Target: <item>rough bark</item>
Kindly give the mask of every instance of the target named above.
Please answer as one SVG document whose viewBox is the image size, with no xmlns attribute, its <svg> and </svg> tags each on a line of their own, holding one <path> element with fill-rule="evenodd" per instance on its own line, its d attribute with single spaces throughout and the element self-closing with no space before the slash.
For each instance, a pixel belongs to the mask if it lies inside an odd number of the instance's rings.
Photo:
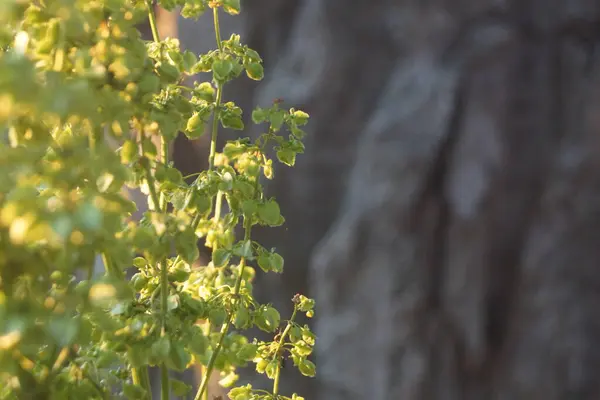
<svg viewBox="0 0 600 400">
<path fill-rule="evenodd" d="M 246 107 L 280 97 L 311 114 L 307 150 L 294 169 L 281 171 L 269 189 L 281 202 L 288 229 L 262 234 L 263 241 L 282 250 L 287 260 L 283 276 L 263 278 L 258 288 L 265 298 L 287 306 L 294 292 L 307 292 L 317 298 L 318 377 L 314 385 L 292 373 L 283 379 L 287 390 L 297 390 L 310 399 L 458 399 L 600 399 L 600 310 L 600 269 L 600 72 L 600 3 L 596 0 L 462 0 L 458 1 L 374 0 L 258 0 L 245 2 L 244 17 L 239 28 L 245 41 L 264 56 L 267 79 L 259 85 L 243 83 L 225 92 Z M 198 51 L 212 45 L 212 35 L 197 35 L 199 24 L 182 24 L 182 43 Z"/>
</svg>

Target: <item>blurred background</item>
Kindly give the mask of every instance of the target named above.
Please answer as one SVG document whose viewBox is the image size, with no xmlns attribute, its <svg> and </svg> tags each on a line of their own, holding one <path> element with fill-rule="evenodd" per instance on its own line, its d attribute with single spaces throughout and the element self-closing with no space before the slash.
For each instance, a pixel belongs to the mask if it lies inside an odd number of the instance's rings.
<svg viewBox="0 0 600 400">
<path fill-rule="evenodd" d="M 225 87 L 225 99 L 236 101 L 249 116 L 251 107 L 270 105 L 275 98 L 283 98 L 284 106 L 301 108 L 310 114 L 306 152 L 291 170 L 281 166 L 266 191 L 278 199 L 287 222 L 283 227 L 260 232 L 259 240 L 285 256 L 285 273 L 280 276 L 260 274 L 256 288 L 260 301 L 275 303 L 284 316 L 289 315 L 292 295 L 299 292 L 317 299 L 317 313 L 311 323 L 317 333 L 317 378 L 304 378 L 290 366 L 282 379 L 283 393 L 299 392 L 308 400 L 600 399 L 600 0 L 246 0 L 240 17 L 222 16 L 223 39 L 235 32 L 264 58 L 265 80 L 258 83 L 243 78 Z M 182 47 L 200 53 L 216 47 L 210 12 L 197 21 L 182 20 L 174 13 L 159 12 L 160 36 L 179 37 Z M 204 140 L 191 143 L 180 137 L 173 151 L 177 166 L 188 174 L 205 167 L 207 150 Z M 235 135 L 224 132 L 223 141 Z"/>
</svg>

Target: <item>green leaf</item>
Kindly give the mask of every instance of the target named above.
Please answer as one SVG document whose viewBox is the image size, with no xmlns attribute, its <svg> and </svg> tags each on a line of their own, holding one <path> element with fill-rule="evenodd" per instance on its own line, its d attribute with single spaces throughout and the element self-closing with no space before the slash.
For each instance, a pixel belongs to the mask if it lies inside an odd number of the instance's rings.
<svg viewBox="0 0 600 400">
<path fill-rule="evenodd" d="M 268 306 L 260 310 L 258 314 L 255 318 L 255 322 L 258 328 L 264 331 L 269 332 L 273 332 L 279 327 L 280 321 L 280 314 L 274 307 Z"/>
<path fill-rule="evenodd" d="M 213 250 L 212 255 L 212 261 L 214 266 L 219 267 L 220 267 L 226 264 L 231 256 L 231 252 L 225 249 L 221 248 L 217 248 L 216 250 Z"/>
<path fill-rule="evenodd" d="M 258 347 L 256 344 L 248 343 L 242 346 L 238 351 L 236 355 L 240 359 L 244 361 L 250 361 L 256 357 L 257 353 Z"/>
<path fill-rule="evenodd" d="M 130 281 L 134 289 L 139 292 L 140 291 L 145 288 L 148 282 L 148 278 L 146 277 L 141 273 L 136 273 L 131 279 Z"/>
<path fill-rule="evenodd" d="M 180 69 L 181 69 L 183 61 L 183 56 L 179 50 L 170 50 L 166 52 L 169 60 L 170 59 L 174 65 Z"/>
<path fill-rule="evenodd" d="M 261 374 L 264 373 L 269 363 L 269 361 L 263 358 L 258 358 L 260 359 L 254 359 L 254 362 L 256 362 L 256 371 Z"/>
<path fill-rule="evenodd" d="M 283 272 L 284 260 L 282 256 L 276 253 L 272 253 L 270 256 L 270 262 L 271 268 L 274 272 L 278 273 L 282 273 Z"/>
<path fill-rule="evenodd" d="M 228 13 L 232 15 L 236 15 L 240 13 L 240 0 L 224 0 L 223 3 L 224 10 Z"/>
<path fill-rule="evenodd" d="M 310 330 L 306 324 L 305 326 L 302 330 L 302 339 L 310 346 L 314 346 L 315 344 L 316 336 Z"/>
<path fill-rule="evenodd" d="M 253 243 L 249 240 L 241 242 L 240 242 L 234 246 L 233 250 L 232 248 L 232 253 L 237 256 L 241 257 L 250 258 L 253 256 L 252 248 L 251 244 Z"/>
<path fill-rule="evenodd" d="M 258 205 L 258 215 L 262 222 L 270 226 L 276 226 L 281 225 L 281 217 L 279 205 L 275 200 L 270 200 L 266 202 Z"/>
<path fill-rule="evenodd" d="M 296 152 L 292 151 L 293 150 L 286 148 L 284 148 L 277 151 L 277 157 L 280 162 L 288 166 L 294 166 L 296 158 Z"/>
<path fill-rule="evenodd" d="M 180 295 L 174 294 L 167 297 L 167 310 L 170 311 L 177 309 L 179 306 L 179 301 L 180 303 L 179 296 Z"/>
<path fill-rule="evenodd" d="M 96 357 L 96 366 L 99 368 L 108 368 L 116 364 L 120 361 L 119 355 L 116 352 L 112 351 L 103 351 L 97 359 Z"/>
<path fill-rule="evenodd" d="M 311 354 L 313 350 L 311 346 L 302 341 L 300 341 L 295 344 L 294 349 L 294 353 L 298 354 L 298 355 L 303 357 L 307 356 Z"/>
<path fill-rule="evenodd" d="M 141 226 L 134 230 L 134 236 L 132 241 L 135 248 L 143 251 L 153 247 L 156 243 L 156 238 L 152 231 L 151 227 L 145 226 Z"/>
<path fill-rule="evenodd" d="M 191 356 L 186 351 L 183 343 L 179 342 L 172 342 L 169 356 L 166 363 L 168 367 L 177 371 L 184 371 L 191 360 Z"/>
<path fill-rule="evenodd" d="M 251 322 L 251 316 L 248 310 L 244 307 L 240 307 L 237 311 L 233 322 L 234 326 L 238 329 L 245 329 L 249 327 Z"/>
<path fill-rule="evenodd" d="M 181 210 L 185 208 L 185 202 L 187 198 L 187 192 L 183 190 L 176 190 L 171 193 L 169 200 L 170 202 L 176 210 Z"/>
<path fill-rule="evenodd" d="M 145 258 L 141 257 L 137 257 L 133 259 L 133 265 L 138 268 L 143 268 L 147 266 L 148 264 L 147 260 Z"/>
<path fill-rule="evenodd" d="M 242 204 L 242 209 L 244 216 L 251 216 L 257 211 L 258 207 L 257 203 L 253 200 L 245 200 Z"/>
<path fill-rule="evenodd" d="M 186 269 L 184 265 L 180 266 L 179 266 L 169 273 L 169 280 L 173 282 L 183 282 L 187 281 L 190 275 L 190 271 Z M 179 264 L 183 264 L 181 261 Z"/>
<path fill-rule="evenodd" d="M 186 71 L 189 71 L 197 62 L 198 61 L 196 55 L 192 52 L 188 50 L 186 50 L 183 55 L 182 64 L 182 65 Z"/>
<path fill-rule="evenodd" d="M 298 365 L 298 368 L 301 373 L 305 376 L 312 377 L 314 377 L 316 373 L 316 368 L 314 363 L 309 360 L 303 359 L 302 359 Z"/>
<path fill-rule="evenodd" d="M 299 296 L 298 309 L 301 311 L 306 312 L 314 309 L 315 304 L 315 300 L 307 298 L 306 296 L 301 295 Z"/>
<path fill-rule="evenodd" d="M 251 63 L 245 66 L 247 76 L 251 79 L 258 81 L 262 80 L 264 76 L 264 71 L 263 66 L 259 63 Z"/>
<path fill-rule="evenodd" d="M 291 343 L 294 343 L 302 339 L 302 333 L 301 329 L 297 325 L 293 325 L 291 329 L 289 334 Z"/>
<path fill-rule="evenodd" d="M 225 321 L 227 317 L 227 314 L 225 310 L 221 308 L 213 308 L 209 313 L 209 319 L 212 325 L 217 327 L 222 325 Z"/>
<path fill-rule="evenodd" d="M 223 173 L 221 177 L 221 181 L 219 185 L 219 190 L 226 192 L 231 191 L 233 188 L 233 176 L 230 172 L 226 171 L 228 172 Z"/>
<path fill-rule="evenodd" d="M 252 198 L 254 194 L 255 188 L 254 190 L 254 185 L 244 181 L 236 180 L 233 185 L 234 189 L 240 191 L 243 196 L 247 198 Z"/>
<path fill-rule="evenodd" d="M 215 59 L 212 65 L 212 69 L 214 76 L 217 81 L 225 81 L 228 79 L 229 75 L 232 71 L 233 67 L 233 63 L 229 60 L 223 59 Z"/>
<path fill-rule="evenodd" d="M 256 124 L 258 124 L 264 122 L 268 120 L 268 110 L 265 110 L 259 107 L 258 107 L 252 111 L 252 121 Z"/>
<path fill-rule="evenodd" d="M 265 272 L 270 272 L 272 268 L 271 263 L 271 258 L 268 252 L 263 252 L 258 256 L 257 261 L 260 268 Z"/>
<path fill-rule="evenodd" d="M 152 356 L 161 361 L 166 360 L 169 355 L 171 346 L 170 340 L 165 336 L 161 336 L 157 341 L 153 343 L 150 350 Z"/>
<path fill-rule="evenodd" d="M 148 158 L 153 160 L 155 159 L 157 155 L 157 151 L 156 147 L 152 141 L 148 139 L 144 139 L 146 140 L 142 140 L 142 152 L 144 156 Z"/>
<path fill-rule="evenodd" d="M 269 379 L 274 379 L 277 369 L 277 361 L 273 360 L 274 361 L 269 362 L 265 369 L 266 374 Z"/>
<path fill-rule="evenodd" d="M 164 82 L 169 83 L 175 82 L 180 78 L 180 73 L 177 67 L 168 63 L 161 63 L 158 67 L 158 75 Z"/>
<path fill-rule="evenodd" d="M 194 263 L 199 257 L 199 251 L 197 245 L 197 238 L 195 234 L 190 230 L 186 230 L 178 235 L 175 244 L 177 254 L 180 255 L 183 260 L 189 264 Z"/>
<path fill-rule="evenodd" d="M 295 123 L 299 126 L 305 125 L 308 121 L 310 115 L 305 112 L 300 110 L 296 110 L 291 113 Z"/>
<path fill-rule="evenodd" d="M 104 173 L 96 180 L 98 190 L 102 193 L 108 191 L 108 190 L 115 179 L 115 176 L 109 173 Z"/>
<path fill-rule="evenodd" d="M 230 128 L 236 130 L 243 130 L 244 128 L 244 124 L 242 120 L 241 116 L 230 113 L 224 113 L 220 115 L 220 119 L 224 128 Z"/>
<path fill-rule="evenodd" d="M 249 383 L 247 385 L 240 387 L 235 388 L 229 391 L 228 396 L 231 400 L 251 400 L 252 396 L 252 387 Z"/>
<path fill-rule="evenodd" d="M 269 179 L 273 179 L 273 173 L 272 160 L 267 160 L 267 161 L 263 166 L 263 172 L 266 178 Z"/>
<path fill-rule="evenodd" d="M 275 132 L 279 131 L 281 128 L 283 124 L 285 117 L 285 112 L 282 110 L 277 110 L 270 113 L 269 118 L 271 125 L 271 129 Z"/>
<path fill-rule="evenodd" d="M 224 154 L 229 158 L 234 158 L 238 157 L 243 154 L 247 151 L 248 147 L 246 144 L 241 143 L 237 141 L 230 141 L 224 146 L 223 153 Z"/>
<path fill-rule="evenodd" d="M 231 386 L 237 382 L 239 378 L 239 375 L 232 371 L 228 373 L 228 374 L 218 381 L 219 385 L 222 387 L 226 388 Z"/>
<path fill-rule="evenodd" d="M 205 132 L 205 125 L 204 127 L 205 122 L 200 114 L 196 111 L 188 120 L 186 126 L 186 136 L 190 139 L 196 139 L 202 136 Z"/>
<path fill-rule="evenodd" d="M 191 19 L 197 19 L 203 14 L 206 9 L 205 3 L 201 1 L 192 3 L 187 1 L 181 10 L 181 14 L 184 18 Z"/>
<path fill-rule="evenodd" d="M 61 317 L 50 320 L 48 326 L 48 330 L 50 334 L 57 343 L 62 347 L 66 346 L 72 343 L 76 336 L 79 330 L 79 324 L 77 319 Z"/>
<path fill-rule="evenodd" d="M 148 355 L 147 348 L 142 345 L 135 345 L 128 348 L 127 352 L 127 356 L 130 363 L 132 367 L 137 368 L 146 365 L 148 361 Z"/>
<path fill-rule="evenodd" d="M 184 382 L 173 378 L 170 378 L 169 382 L 171 387 L 171 391 L 172 391 L 174 395 L 182 397 L 185 396 L 191 391 L 192 387 Z"/>
<path fill-rule="evenodd" d="M 152 74 L 143 75 L 138 84 L 138 88 L 141 93 L 155 93 L 158 89 L 160 85 L 160 80 L 156 75 Z"/>
<path fill-rule="evenodd" d="M 123 388 L 123 393 L 128 399 L 135 400 L 141 400 L 146 398 L 147 394 L 145 389 L 140 386 L 132 384 L 126 383 L 124 383 Z"/>
<path fill-rule="evenodd" d="M 209 102 L 213 102 L 215 99 L 215 90 L 211 83 L 207 82 L 202 82 L 201 84 L 194 88 L 194 95 L 203 100 Z"/>
<path fill-rule="evenodd" d="M 177 168 L 169 167 L 165 170 L 166 180 L 170 182 L 178 185 L 183 184 L 183 177 L 181 173 Z"/>
<path fill-rule="evenodd" d="M 245 48 L 245 56 L 251 60 L 255 62 L 259 62 L 262 61 L 262 60 L 259 54 L 254 50 L 250 48 Z"/>
<path fill-rule="evenodd" d="M 194 354 L 199 356 L 204 355 L 208 347 L 208 338 L 204 336 L 204 335 L 199 329 L 196 334 L 192 335 L 187 344 L 190 349 Z"/>
</svg>

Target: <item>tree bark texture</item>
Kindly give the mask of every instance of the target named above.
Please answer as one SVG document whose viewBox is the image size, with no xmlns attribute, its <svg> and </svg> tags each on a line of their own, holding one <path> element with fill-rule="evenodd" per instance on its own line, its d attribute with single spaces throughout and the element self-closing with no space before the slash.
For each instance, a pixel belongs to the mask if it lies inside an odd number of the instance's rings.
<svg viewBox="0 0 600 400">
<path fill-rule="evenodd" d="M 287 105 L 305 109 L 311 116 L 306 152 L 292 169 L 281 169 L 267 190 L 278 198 L 287 221 L 285 228 L 260 233 L 260 240 L 281 250 L 287 261 L 284 275 L 261 277 L 257 288 L 261 297 L 288 311 L 292 295 L 299 291 L 316 297 L 317 379 L 309 380 L 288 371 L 282 380 L 286 391 L 297 391 L 312 400 L 371 399 L 375 400 L 600 399 L 600 124 L 600 2 L 596 0 L 272 0 L 243 1 L 243 16 L 225 20 L 223 30 L 241 32 L 243 40 L 264 57 L 266 79 L 261 83 L 242 82 L 225 88 L 225 97 L 235 99 L 247 111 L 251 105 L 269 105 L 274 97 L 282 97 Z M 180 36 L 183 46 L 200 52 L 215 46 L 208 16 L 199 22 L 180 21 Z"/>
</svg>

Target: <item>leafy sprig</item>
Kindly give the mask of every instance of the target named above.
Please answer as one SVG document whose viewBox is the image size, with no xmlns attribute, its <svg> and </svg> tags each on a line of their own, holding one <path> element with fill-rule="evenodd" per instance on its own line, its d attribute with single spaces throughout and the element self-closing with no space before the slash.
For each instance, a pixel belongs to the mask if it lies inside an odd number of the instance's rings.
<svg viewBox="0 0 600 400">
<path fill-rule="evenodd" d="M 163 0 L 158 3 L 168 11 L 180 6 L 183 17 L 196 18 L 208 9 L 213 11 L 216 49 L 200 56 L 180 49 L 177 39 L 159 37 L 151 0 L 68 0 L 38 1 L 8 0 L 0 6 L 0 162 L 0 398 L 114 398 L 147 399 L 151 397 L 148 366 L 161 366 L 161 398 L 188 393 L 191 387 L 168 376 L 171 370 L 181 371 L 197 363 L 203 366 L 203 377 L 195 399 L 206 398 L 207 383 L 214 371 L 220 371 L 222 387 L 233 387 L 238 379 L 237 370 L 253 363 L 257 372 L 275 380 L 271 392 L 242 385 L 228 392 L 231 399 L 291 399 L 278 393 L 282 359 L 290 357 L 303 375 L 314 376 L 314 365 L 308 358 L 316 340 L 308 327 L 296 321 L 300 311 L 312 317 L 314 302 L 298 294 L 294 299 L 294 312 L 282 331 L 280 313 L 269 304 L 259 304 L 252 295 L 256 265 L 264 272 L 283 273 L 284 258 L 251 238 L 255 225 L 277 227 L 285 222 L 276 200 L 265 193 L 261 180 L 274 177 L 273 152 L 280 163 L 290 167 L 304 150 L 303 137 L 308 115 L 300 110 L 282 108 L 281 101 L 252 110 L 251 122 L 265 126 L 265 132 L 254 140 L 244 137 L 228 142 L 217 152 L 218 128 L 245 130 L 243 111 L 224 96 L 224 86 L 243 75 L 256 81 L 263 78 L 262 58 L 236 35 L 222 41 L 219 24 L 220 11 L 235 15 L 241 11 L 239 0 Z M 194 175 L 194 182 L 188 183 L 168 158 L 170 144 L 180 130 L 193 140 L 210 131 L 209 168 Z M 148 209 L 137 223 L 130 218 L 138 207 L 125 196 L 123 188 L 140 189 L 147 197 Z M 253 327 L 275 334 L 272 342 L 252 341 L 241 333 Z M 212 251 L 210 262 L 199 267 L 198 239 Z M 136 26 L 147 19 L 154 39 L 145 43 Z M 184 86 L 183 81 L 201 72 L 212 74 L 212 80 Z M 101 257 L 106 273 L 95 277 L 95 260 Z M 239 226 L 245 231 L 242 239 L 235 235 Z M 128 269 L 136 271 L 130 279 L 125 278 Z"/>
</svg>

